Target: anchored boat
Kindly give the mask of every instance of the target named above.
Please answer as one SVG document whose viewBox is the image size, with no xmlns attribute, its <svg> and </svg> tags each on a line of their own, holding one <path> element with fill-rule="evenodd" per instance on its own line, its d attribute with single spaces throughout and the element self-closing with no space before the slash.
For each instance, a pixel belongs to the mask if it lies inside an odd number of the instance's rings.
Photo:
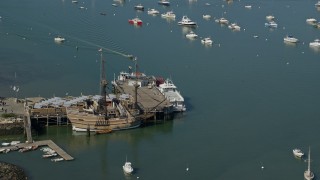
<svg viewBox="0 0 320 180">
<path fill-rule="evenodd" d="M 177 88 L 173 83 L 171 79 L 167 79 L 161 84 L 157 87 L 162 94 L 169 100 L 172 105 L 173 105 L 174 111 L 179 112 L 186 111 L 186 108 L 184 103 L 184 99 L 180 93 L 177 89 Z"/>
</svg>

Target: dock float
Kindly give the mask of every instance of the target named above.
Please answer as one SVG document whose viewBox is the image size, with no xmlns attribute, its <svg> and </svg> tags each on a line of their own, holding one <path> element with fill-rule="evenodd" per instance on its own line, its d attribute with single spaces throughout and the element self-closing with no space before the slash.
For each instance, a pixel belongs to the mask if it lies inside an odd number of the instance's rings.
<svg viewBox="0 0 320 180">
<path fill-rule="evenodd" d="M 61 148 L 57 145 L 51 140 L 43 140 L 41 141 L 35 141 L 31 143 L 22 143 L 12 146 L 5 147 L 7 148 L 5 149 L 24 148 L 30 146 L 36 146 L 40 147 L 43 146 L 47 146 L 54 150 L 55 152 L 65 160 L 70 161 L 75 159 L 67 153 Z"/>
</svg>

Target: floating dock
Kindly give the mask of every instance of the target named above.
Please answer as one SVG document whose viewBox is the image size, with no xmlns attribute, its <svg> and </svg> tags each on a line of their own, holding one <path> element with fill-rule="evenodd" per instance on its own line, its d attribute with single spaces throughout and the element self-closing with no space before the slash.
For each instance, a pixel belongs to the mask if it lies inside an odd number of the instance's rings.
<svg viewBox="0 0 320 180">
<path fill-rule="evenodd" d="M 25 148 L 29 146 L 36 146 L 40 147 L 43 146 L 47 146 L 54 150 L 55 152 L 65 160 L 70 161 L 75 159 L 67 153 L 61 148 L 57 145 L 51 140 L 43 140 L 41 141 L 37 141 L 30 143 L 20 143 L 16 145 L 4 147 L 2 148 L 8 149 L 12 149 L 21 148 Z"/>
</svg>

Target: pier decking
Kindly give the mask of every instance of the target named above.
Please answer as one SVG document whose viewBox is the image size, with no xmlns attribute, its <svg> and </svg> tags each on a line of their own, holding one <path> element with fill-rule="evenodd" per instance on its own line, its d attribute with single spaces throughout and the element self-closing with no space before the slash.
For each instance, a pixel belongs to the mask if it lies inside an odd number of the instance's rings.
<svg viewBox="0 0 320 180">
<path fill-rule="evenodd" d="M 30 146 L 36 146 L 40 147 L 43 146 L 47 146 L 51 148 L 52 149 L 65 160 L 73 160 L 74 158 L 67 153 L 61 148 L 57 145 L 51 140 L 44 140 L 40 141 L 36 141 L 31 143 L 22 143 L 12 146 L 2 147 L 8 149 L 13 149 L 17 147 L 20 149 L 20 148 L 24 148 Z"/>
<path fill-rule="evenodd" d="M 137 100 L 139 104 L 141 109 L 142 109 L 146 112 L 152 112 L 156 111 L 160 112 L 164 110 L 166 108 L 171 106 L 170 102 L 164 97 L 156 87 L 152 86 L 151 88 L 146 86 L 143 86 L 138 88 L 137 95 Z M 126 94 L 130 94 L 133 98 L 135 95 L 134 96 L 135 92 L 134 86 L 131 86 L 126 83 L 121 83 L 123 84 L 118 84 L 115 87 L 118 91 Z"/>
</svg>

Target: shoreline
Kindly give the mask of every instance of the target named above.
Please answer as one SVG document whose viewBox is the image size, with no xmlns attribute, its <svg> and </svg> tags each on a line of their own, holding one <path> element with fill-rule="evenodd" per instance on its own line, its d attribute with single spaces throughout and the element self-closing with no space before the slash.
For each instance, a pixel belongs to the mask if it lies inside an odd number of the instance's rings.
<svg viewBox="0 0 320 180">
<path fill-rule="evenodd" d="M 3 180 L 19 180 L 28 179 L 28 178 L 24 170 L 20 167 L 16 165 L 0 161 L 0 179 Z"/>
</svg>

